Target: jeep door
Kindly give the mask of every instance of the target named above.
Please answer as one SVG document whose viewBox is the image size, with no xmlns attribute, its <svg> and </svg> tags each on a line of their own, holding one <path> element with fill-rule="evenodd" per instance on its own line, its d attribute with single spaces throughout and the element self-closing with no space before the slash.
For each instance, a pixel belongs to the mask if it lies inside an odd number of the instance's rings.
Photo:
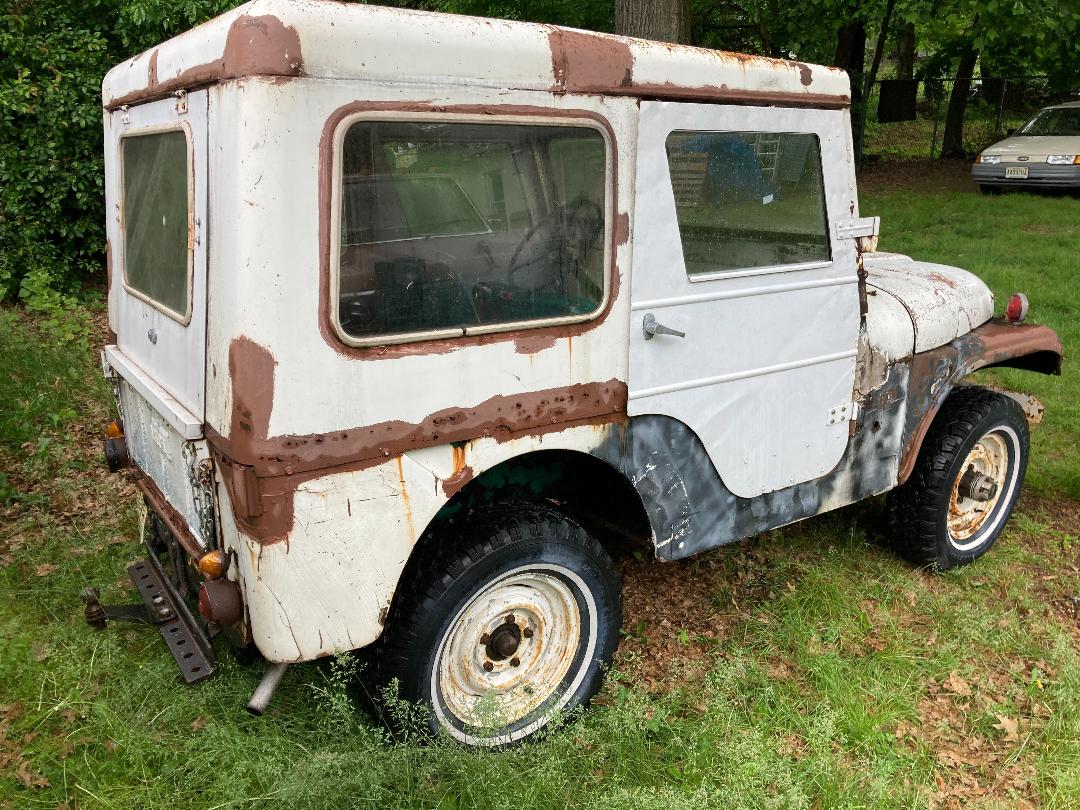
<svg viewBox="0 0 1080 810">
<path fill-rule="evenodd" d="M 640 112 L 634 231 L 628 413 L 665 414 L 683 421 L 698 435 L 726 486 L 738 496 L 751 497 L 826 475 L 840 461 L 848 442 L 860 310 L 854 239 L 838 237 L 837 227 L 856 217 L 850 159 L 849 123 L 846 111 L 642 102 Z"/>
</svg>

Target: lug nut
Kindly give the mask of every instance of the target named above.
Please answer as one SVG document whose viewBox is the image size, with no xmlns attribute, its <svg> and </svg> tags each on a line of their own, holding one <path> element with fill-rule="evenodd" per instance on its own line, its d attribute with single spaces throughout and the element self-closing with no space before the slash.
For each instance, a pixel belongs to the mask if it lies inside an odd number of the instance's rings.
<svg viewBox="0 0 1080 810">
<path fill-rule="evenodd" d="M 520 660 L 516 657 L 515 657 L 511 659 L 510 663 L 512 667 L 518 667 L 520 664 Z"/>
<path fill-rule="evenodd" d="M 533 632 L 531 628 L 527 627 L 523 629 L 522 634 L 524 638 L 533 638 Z"/>
<path fill-rule="evenodd" d="M 486 661 L 483 666 L 483 667 L 486 671 L 490 672 L 493 670 L 494 666 L 492 662 L 490 661 Z"/>
<path fill-rule="evenodd" d="M 515 618 L 512 613 L 506 615 L 504 622 L 506 624 L 515 624 Z"/>
<path fill-rule="evenodd" d="M 489 634 L 485 633 L 480 637 L 479 642 L 481 644 L 487 644 L 487 643 L 489 639 Z"/>
</svg>

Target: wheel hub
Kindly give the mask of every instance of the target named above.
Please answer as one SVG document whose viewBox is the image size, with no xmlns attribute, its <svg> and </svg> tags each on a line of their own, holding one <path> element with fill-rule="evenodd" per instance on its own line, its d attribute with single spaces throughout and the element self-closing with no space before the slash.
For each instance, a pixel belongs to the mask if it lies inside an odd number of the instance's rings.
<svg viewBox="0 0 1080 810">
<path fill-rule="evenodd" d="M 487 657 L 493 661 L 502 661 L 512 656 L 517 650 L 520 644 L 522 636 L 521 628 L 515 623 L 511 615 L 507 620 L 488 636 L 485 646 Z"/>
<path fill-rule="evenodd" d="M 969 540 L 979 532 L 996 507 L 1007 479 L 1010 461 L 1008 446 L 1005 437 L 996 431 L 985 435 L 972 447 L 954 484 L 949 503 L 948 528 L 953 539 L 959 541 Z"/>
</svg>

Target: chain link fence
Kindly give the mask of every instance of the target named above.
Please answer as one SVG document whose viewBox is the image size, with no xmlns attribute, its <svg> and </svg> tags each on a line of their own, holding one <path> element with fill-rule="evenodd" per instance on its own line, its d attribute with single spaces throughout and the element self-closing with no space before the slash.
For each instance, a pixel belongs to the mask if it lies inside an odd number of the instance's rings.
<svg viewBox="0 0 1080 810">
<path fill-rule="evenodd" d="M 884 80 L 875 83 L 868 99 L 863 151 L 863 162 L 892 159 L 935 158 L 940 155 L 949 102 L 956 79 Z M 1080 90 L 1064 91 L 1053 89 L 1045 77 L 971 78 L 961 140 L 968 155 L 974 155 L 1020 126 L 1042 107 L 1067 101 L 1080 101 Z"/>
</svg>

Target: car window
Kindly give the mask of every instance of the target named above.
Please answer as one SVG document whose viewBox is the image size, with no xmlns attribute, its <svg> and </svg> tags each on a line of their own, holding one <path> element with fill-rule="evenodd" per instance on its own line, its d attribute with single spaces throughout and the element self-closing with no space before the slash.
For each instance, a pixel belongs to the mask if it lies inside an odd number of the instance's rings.
<svg viewBox="0 0 1080 810">
<path fill-rule="evenodd" d="M 408 340 L 587 317 L 597 312 L 605 297 L 604 269 L 607 156 L 605 139 L 595 128 L 559 125 L 425 121 L 374 121 L 362 118 L 347 127 L 342 148 L 338 289 L 338 324 L 344 337 L 366 343 Z"/>
<path fill-rule="evenodd" d="M 775 267 L 830 260 L 830 250 L 820 152 L 817 135 L 798 133 L 731 132 L 699 132 L 675 131 L 668 136 L 666 148 L 687 275 L 691 277 L 738 270 Z"/>
<path fill-rule="evenodd" d="M 1080 136 L 1080 108 L 1053 108 L 1042 111 L 1020 129 L 1017 134 L 1031 136 Z"/>
<path fill-rule="evenodd" d="M 122 199 L 124 252 L 123 267 L 126 284 L 133 290 L 183 321 L 189 316 L 191 263 L 189 236 L 191 193 L 189 165 L 189 147 L 186 134 L 181 129 L 125 136 L 121 140 Z"/>
</svg>

